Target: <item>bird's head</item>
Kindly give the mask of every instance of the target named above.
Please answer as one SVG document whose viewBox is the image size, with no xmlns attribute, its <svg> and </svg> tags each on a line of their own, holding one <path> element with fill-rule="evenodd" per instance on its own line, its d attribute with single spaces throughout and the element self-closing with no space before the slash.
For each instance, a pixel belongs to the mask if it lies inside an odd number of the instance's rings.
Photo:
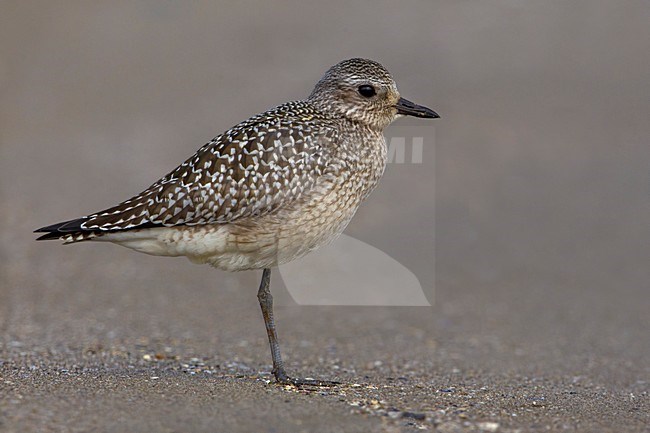
<svg viewBox="0 0 650 433">
<path fill-rule="evenodd" d="M 391 75 L 380 63 L 368 59 L 353 58 L 339 63 L 331 67 L 316 85 L 308 100 L 326 110 L 337 114 L 348 119 L 364 124 L 377 129 L 383 129 L 400 116 L 405 115 L 426 118 L 439 118 L 438 114 L 428 108 L 413 103 L 401 97 L 399 93 L 395 82 Z"/>
</svg>

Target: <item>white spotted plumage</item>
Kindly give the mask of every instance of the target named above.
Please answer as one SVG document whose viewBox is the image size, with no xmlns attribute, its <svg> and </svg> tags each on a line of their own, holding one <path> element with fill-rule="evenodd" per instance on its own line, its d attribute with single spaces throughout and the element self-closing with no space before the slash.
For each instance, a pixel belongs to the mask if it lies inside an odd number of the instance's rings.
<svg viewBox="0 0 650 433">
<path fill-rule="evenodd" d="M 318 83 L 308 99 L 284 104 L 242 122 L 210 141 L 182 164 L 141 193 L 111 208 L 81 218 L 38 229 L 48 233 L 38 239 L 61 239 L 66 243 L 90 240 L 109 241 L 149 254 L 187 257 L 196 262 L 204 262 L 223 269 L 234 270 L 267 268 L 294 259 L 332 240 L 345 228 L 360 204 L 377 185 L 386 165 L 386 148 L 382 130 L 397 117 L 399 94 L 391 75 L 378 63 L 362 59 L 350 59 L 332 67 Z M 363 98 L 357 91 L 359 85 L 369 83 L 378 89 L 377 98 Z"/>
</svg>

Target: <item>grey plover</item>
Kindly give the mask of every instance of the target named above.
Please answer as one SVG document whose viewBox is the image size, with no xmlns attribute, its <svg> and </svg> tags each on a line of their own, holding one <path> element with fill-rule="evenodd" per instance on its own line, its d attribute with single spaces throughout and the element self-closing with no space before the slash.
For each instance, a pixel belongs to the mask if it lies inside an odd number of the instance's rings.
<svg viewBox="0 0 650 433">
<path fill-rule="evenodd" d="M 224 271 L 263 270 L 258 296 L 271 348 L 274 376 L 278 383 L 298 385 L 328 385 L 334 382 L 293 378 L 287 375 L 282 361 L 273 318 L 272 297 L 269 290 L 271 268 L 298 258 L 335 239 L 345 228 L 361 203 L 375 188 L 386 167 L 387 151 L 383 129 L 398 117 L 406 115 L 424 118 L 439 118 L 434 111 L 401 98 L 391 74 L 381 64 L 370 60 L 355 58 L 340 62 L 326 72 L 307 99 L 284 104 L 244 121 L 211 140 L 178 167 L 139 194 L 113 207 L 79 218 L 40 228 L 35 232 L 46 232 L 38 240 L 59 239 L 69 243 L 92 240 L 112 242 L 147 254 L 163 256 L 186 256 L 194 263 L 207 263 Z"/>
</svg>

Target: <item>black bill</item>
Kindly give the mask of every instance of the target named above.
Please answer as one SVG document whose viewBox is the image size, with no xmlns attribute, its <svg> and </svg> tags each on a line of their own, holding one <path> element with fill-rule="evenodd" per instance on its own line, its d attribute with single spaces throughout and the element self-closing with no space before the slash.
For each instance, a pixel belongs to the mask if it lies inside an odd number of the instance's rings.
<svg viewBox="0 0 650 433">
<path fill-rule="evenodd" d="M 397 110 L 398 114 L 407 115 L 416 117 L 427 118 L 440 118 L 440 116 L 434 111 L 426 107 L 418 105 L 410 101 L 403 98 L 400 98 L 395 106 Z"/>
</svg>

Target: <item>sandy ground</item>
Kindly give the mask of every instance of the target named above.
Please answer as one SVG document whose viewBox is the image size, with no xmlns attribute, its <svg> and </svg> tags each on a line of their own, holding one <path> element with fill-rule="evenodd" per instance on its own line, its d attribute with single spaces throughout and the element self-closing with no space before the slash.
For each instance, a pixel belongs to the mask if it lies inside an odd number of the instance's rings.
<svg viewBox="0 0 650 433">
<path fill-rule="evenodd" d="M 0 22 L 0 432 L 195 432 L 542 431 L 649 432 L 650 310 L 649 100 L 649 10 L 644 1 L 452 2 L 323 2 L 310 6 L 279 2 L 251 6 L 241 3 L 106 2 L 3 2 Z M 346 232 L 390 254 L 419 276 L 432 307 L 321 307 L 292 305 L 274 273 L 278 329 L 288 369 L 298 375 L 336 379 L 344 384 L 331 389 L 296 389 L 277 386 L 271 381 L 269 351 L 256 297 L 259 273 L 228 274 L 182 260 L 148 257 L 111 245 L 88 244 L 72 246 L 34 242 L 34 228 L 109 206 L 142 190 L 228 126 L 285 100 L 305 97 L 327 66 L 356 55 L 380 59 L 394 74 L 405 97 L 435 109 L 443 116 L 433 129 L 404 121 L 409 135 L 426 137 L 422 164 L 391 164 L 381 184 Z M 345 278 L 339 284 L 352 289 L 359 283 Z"/>
<path fill-rule="evenodd" d="M 419 429 L 446 431 L 647 431 L 649 406 L 647 375 L 647 320 L 633 299 L 619 300 L 614 296 L 584 297 L 575 285 L 524 296 L 518 284 L 467 293 L 450 283 L 439 296 L 446 300 L 433 307 L 281 307 L 277 309 L 283 348 L 291 371 L 308 376 L 338 379 L 345 384 L 331 389 L 297 389 L 278 386 L 271 381 L 269 353 L 255 295 L 256 275 L 231 276 L 169 258 L 169 268 L 155 268 L 155 259 L 107 246 L 80 246 L 64 264 L 53 262 L 48 254 L 40 254 L 34 269 L 3 294 L 0 378 L 0 425 L 3 431 L 258 431 L 262 432 L 343 431 L 415 431 Z M 46 245 L 41 247 L 54 253 L 58 245 Z"/>
</svg>

